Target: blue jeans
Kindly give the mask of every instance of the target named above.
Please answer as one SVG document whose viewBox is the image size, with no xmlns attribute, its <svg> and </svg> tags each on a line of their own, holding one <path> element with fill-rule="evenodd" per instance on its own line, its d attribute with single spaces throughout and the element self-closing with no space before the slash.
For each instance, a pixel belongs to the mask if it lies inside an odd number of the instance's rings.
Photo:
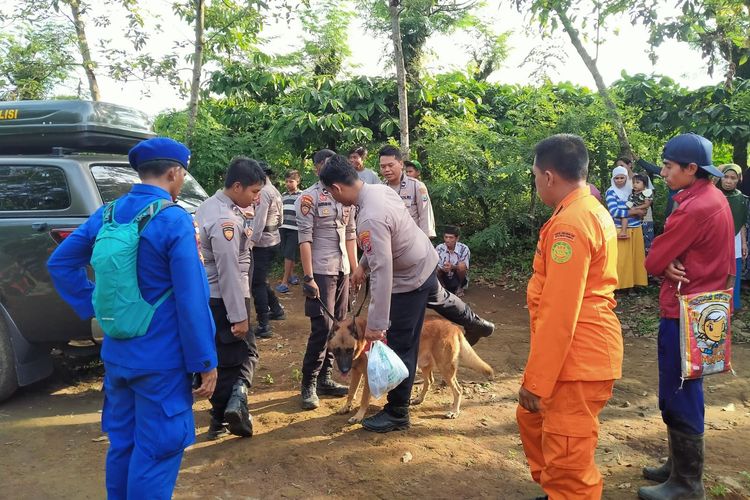
<svg viewBox="0 0 750 500">
<path fill-rule="evenodd" d="M 733 290 L 733 304 L 735 312 L 741 308 L 741 301 L 740 297 L 741 291 L 741 285 L 742 273 L 743 261 L 741 257 L 736 260 L 736 276 L 734 285 Z"/>
<path fill-rule="evenodd" d="M 704 400 L 702 379 L 688 380 L 682 380 L 681 371 L 680 339 L 679 332 L 679 319 L 661 318 L 658 336 L 659 405 L 663 420 L 668 427 L 686 434 L 695 435 L 704 433 Z"/>
<path fill-rule="evenodd" d="M 106 460 L 106 478 L 107 498 L 111 500 L 152 499 L 166 500 L 171 499 L 185 448 L 194 442 L 195 434 L 192 407 L 191 378 L 183 369 L 158 371 L 129 369 L 116 364 L 105 362 L 104 392 L 105 396 L 102 419 L 102 430 L 108 433 L 110 443 Z"/>
</svg>

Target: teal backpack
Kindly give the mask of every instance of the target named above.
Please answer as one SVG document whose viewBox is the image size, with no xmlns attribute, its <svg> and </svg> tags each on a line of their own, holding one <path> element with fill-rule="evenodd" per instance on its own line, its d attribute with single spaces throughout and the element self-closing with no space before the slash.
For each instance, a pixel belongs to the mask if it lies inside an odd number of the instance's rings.
<svg viewBox="0 0 750 500">
<path fill-rule="evenodd" d="M 143 299 L 139 288 L 137 272 L 137 258 L 140 236 L 147 225 L 159 212 L 176 204 L 163 200 L 158 200 L 151 203 L 136 215 L 129 223 L 119 224 L 114 220 L 115 202 L 109 203 L 103 211 L 103 225 L 97 235 L 91 259 L 91 263 L 95 274 L 95 285 L 92 301 L 97 321 L 107 336 L 117 339 L 129 339 L 143 336 L 147 331 L 155 310 L 174 292 L 171 288 L 152 305 Z"/>
</svg>

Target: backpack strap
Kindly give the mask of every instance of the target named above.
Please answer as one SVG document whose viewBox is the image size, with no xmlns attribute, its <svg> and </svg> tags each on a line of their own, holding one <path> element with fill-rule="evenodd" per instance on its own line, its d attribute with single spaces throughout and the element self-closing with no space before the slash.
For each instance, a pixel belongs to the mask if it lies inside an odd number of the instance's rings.
<svg viewBox="0 0 750 500">
<path fill-rule="evenodd" d="M 138 224 L 138 233 L 141 234 L 151 220 L 160 212 L 172 206 L 176 206 L 178 204 L 160 199 L 149 204 L 140 212 L 136 215 L 132 222 Z"/>
<path fill-rule="evenodd" d="M 115 206 L 116 201 L 113 201 L 107 204 L 103 212 L 103 225 L 113 224 L 114 220 L 114 216 Z"/>
</svg>

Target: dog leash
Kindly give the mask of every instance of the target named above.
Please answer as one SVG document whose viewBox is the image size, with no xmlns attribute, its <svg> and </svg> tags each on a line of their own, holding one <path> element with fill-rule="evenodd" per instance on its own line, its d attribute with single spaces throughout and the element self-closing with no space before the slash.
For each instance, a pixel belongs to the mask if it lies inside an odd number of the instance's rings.
<svg viewBox="0 0 750 500">
<path fill-rule="evenodd" d="M 368 277 L 365 283 L 365 294 L 354 317 L 357 318 L 361 313 L 364 305 L 370 292 L 370 282 Z M 328 309 L 321 299 L 320 295 L 316 298 L 322 310 L 329 318 L 333 322 L 337 321 L 335 317 Z M 357 293 L 351 303 L 350 310 L 356 304 L 357 300 Z M 336 303 L 340 298 L 343 291 L 343 286 L 336 298 Z"/>
</svg>

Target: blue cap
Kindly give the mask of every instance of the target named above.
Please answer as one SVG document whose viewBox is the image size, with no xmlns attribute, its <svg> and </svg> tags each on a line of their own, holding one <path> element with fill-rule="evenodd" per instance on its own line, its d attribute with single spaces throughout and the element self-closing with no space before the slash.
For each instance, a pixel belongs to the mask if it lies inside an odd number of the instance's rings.
<svg viewBox="0 0 750 500">
<path fill-rule="evenodd" d="M 139 166 L 145 162 L 157 160 L 166 160 L 175 162 L 179 164 L 187 170 L 190 158 L 190 150 L 183 144 L 170 138 L 162 137 L 157 137 L 142 141 L 132 148 L 128 154 L 130 165 L 137 171 Z"/>
<path fill-rule="evenodd" d="M 714 176 L 719 177 L 725 176 L 719 169 L 712 164 L 712 143 L 702 136 L 692 133 L 678 135 L 667 142 L 664 148 L 662 156 L 663 159 L 683 164 L 695 163 L 702 169 Z"/>
</svg>

